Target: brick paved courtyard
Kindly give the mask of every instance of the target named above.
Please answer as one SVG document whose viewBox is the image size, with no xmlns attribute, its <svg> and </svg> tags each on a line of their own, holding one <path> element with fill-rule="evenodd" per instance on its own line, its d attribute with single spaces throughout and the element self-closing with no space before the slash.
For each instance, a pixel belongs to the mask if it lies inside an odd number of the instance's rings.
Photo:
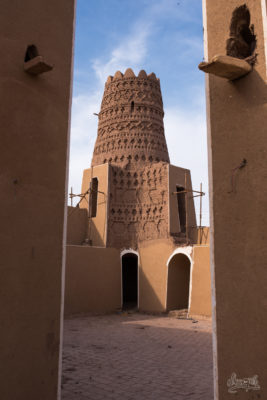
<svg viewBox="0 0 267 400">
<path fill-rule="evenodd" d="M 64 328 L 63 368 L 62 387 L 62 400 L 102 400 L 107 399 L 124 400 L 213 400 L 212 368 L 211 321 L 200 321 L 196 322 L 163 316 L 154 316 L 135 313 L 135 314 L 122 313 L 113 315 L 101 316 L 85 316 L 66 320 Z"/>
</svg>

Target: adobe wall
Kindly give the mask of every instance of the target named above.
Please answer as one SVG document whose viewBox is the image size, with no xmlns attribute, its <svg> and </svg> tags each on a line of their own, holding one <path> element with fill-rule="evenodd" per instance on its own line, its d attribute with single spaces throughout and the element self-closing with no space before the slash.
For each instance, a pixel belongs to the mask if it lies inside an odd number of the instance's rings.
<svg viewBox="0 0 267 400">
<path fill-rule="evenodd" d="M 140 243 L 139 248 L 139 257 L 140 255 L 139 264 L 139 306 L 140 310 L 155 312 L 161 312 L 166 311 L 166 300 L 167 278 L 167 262 L 175 247 L 172 241 L 167 239 L 162 239 L 158 240 L 153 240 Z"/>
<path fill-rule="evenodd" d="M 189 314 L 193 316 L 204 316 L 211 317 L 212 308 L 211 307 L 211 287 L 210 264 L 210 246 L 200 246 L 194 245 L 193 248 L 192 258 L 194 263 L 192 273 L 192 281 L 191 302 L 189 310 Z"/>
<path fill-rule="evenodd" d="M 114 248 L 107 248 L 67 245 L 65 304 L 65 315 L 67 316 L 78 313 L 89 312 L 106 312 L 113 311 L 121 307 L 121 251 Z M 168 239 L 161 239 L 142 242 L 138 249 L 139 259 L 139 296 L 139 307 L 140 311 L 157 312 L 166 312 L 167 292 L 168 262 L 172 254 L 176 251 L 188 254 L 193 260 L 191 291 L 191 301 L 190 314 L 202 316 L 211 316 L 209 249 L 209 246 L 178 247 L 174 245 L 173 241 Z M 180 290 L 178 284 L 175 290 Z"/>
<path fill-rule="evenodd" d="M 262 15 L 263 1 L 246 0 L 251 16 L 251 22 L 254 26 L 257 42 L 257 62 L 252 72 L 233 83 L 209 74 L 206 80 L 210 186 L 211 210 L 211 253 L 213 292 L 213 316 L 216 323 L 214 329 L 214 352 L 215 398 L 222 400 L 229 399 L 234 396 L 228 391 L 227 382 L 234 372 L 240 379 L 257 375 L 261 389 L 247 393 L 244 389 L 238 389 L 238 399 L 267 398 L 267 344 L 265 339 L 267 335 L 267 323 L 266 319 L 267 307 L 266 295 L 267 279 L 266 267 L 267 251 L 267 240 L 266 227 L 267 223 L 266 200 L 267 195 L 266 176 L 267 162 L 266 127 L 267 123 L 266 104 L 267 93 L 266 84 L 266 55 L 264 50 L 263 17 L 266 25 L 266 9 Z M 243 0 L 204 0 L 204 11 L 206 60 L 218 54 L 225 54 L 230 22 L 234 8 L 243 4 Z M 246 162 L 242 169 L 238 168 L 245 158 Z"/>
<path fill-rule="evenodd" d="M 80 208 L 68 206 L 67 223 L 67 244 L 76 245 L 81 245 L 83 244 L 85 240 L 87 235 L 88 221 L 88 211 L 89 210 Z"/>
<path fill-rule="evenodd" d="M 175 238 L 176 244 L 185 242 L 186 234 L 181 232 L 179 221 L 178 206 L 176 190 L 176 185 L 182 186 L 186 184 L 188 189 L 192 189 L 190 170 L 185 169 L 162 163 L 153 163 L 153 167 L 143 167 L 141 172 L 122 171 L 113 165 L 107 163 L 84 170 L 83 174 L 82 193 L 86 193 L 93 178 L 98 178 L 97 212 L 95 217 L 89 219 L 86 235 L 93 246 L 123 247 L 136 248 L 136 239 L 139 243 L 144 240 L 157 239 L 171 235 Z M 194 205 L 191 192 L 189 193 L 187 203 L 187 236 L 192 242 L 196 242 L 196 222 Z M 79 223 L 77 218 L 82 218 L 78 210 L 70 213 L 68 233 L 70 238 L 68 244 L 80 244 L 77 232 Z M 125 185 L 128 179 L 142 179 L 143 191 Z M 85 197 L 81 202 L 80 208 L 88 211 L 90 201 L 87 193 Z M 72 243 L 70 240 L 77 240 Z"/>
<path fill-rule="evenodd" d="M 86 193 L 90 187 L 90 183 L 94 177 L 98 179 L 97 209 L 95 217 L 88 219 L 87 234 L 87 238 L 92 246 L 99 246 L 104 247 L 106 246 L 107 238 L 108 220 L 107 213 L 108 209 L 109 189 L 109 172 L 110 168 L 109 164 L 102 164 L 90 168 L 83 171 L 82 189 L 82 193 Z M 88 211 L 90 201 L 89 194 L 87 194 L 80 204 L 80 207 L 85 209 Z"/>
<path fill-rule="evenodd" d="M 85 246 L 73 246 L 67 245 L 66 264 L 65 297 L 65 316 L 81 313 L 92 312 L 105 312 L 114 311 L 121 307 L 121 263 L 119 250 L 112 248 L 101 248 Z"/>
<path fill-rule="evenodd" d="M 168 261 L 171 261 L 170 257 L 175 254 L 180 253 L 185 254 L 191 258 L 193 263 L 191 267 L 192 272 L 190 276 L 191 282 L 191 288 L 189 293 L 191 306 L 188 314 L 211 317 L 211 290 L 210 271 L 209 246 L 177 247 L 170 239 L 161 239 L 148 241 L 141 243 L 138 250 L 139 252 L 139 306 L 140 310 L 155 312 L 166 312 L 167 299 Z"/>
<path fill-rule="evenodd" d="M 0 79 L 0 95 L 1 99 L 0 118 L 1 133 L 0 182 L 1 197 L 0 218 L 1 223 L 0 250 L 1 289 L 0 293 L 1 315 L 0 346 L 1 359 L 0 368 L 0 390 L 2 399 L 17 400 L 56 399 L 59 388 L 58 379 L 60 372 L 61 313 L 62 307 L 64 256 L 63 244 L 65 236 L 64 225 L 69 137 L 69 114 L 71 91 L 74 12 L 74 0 L 45 1 L 39 0 L 10 1 L 4 0 L 1 2 L 0 25 L 0 46 L 1 50 Z M 52 71 L 36 76 L 30 75 L 24 71 L 24 61 L 27 45 L 36 45 L 40 55 L 54 66 Z"/>
</svg>

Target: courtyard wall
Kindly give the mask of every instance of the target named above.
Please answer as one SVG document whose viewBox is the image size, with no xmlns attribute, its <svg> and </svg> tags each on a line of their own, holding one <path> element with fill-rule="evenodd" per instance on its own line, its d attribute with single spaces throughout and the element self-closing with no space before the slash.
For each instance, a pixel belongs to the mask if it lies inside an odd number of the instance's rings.
<svg viewBox="0 0 267 400">
<path fill-rule="evenodd" d="M 86 246 L 79 246 L 67 245 L 67 252 L 65 290 L 65 317 L 74 314 L 91 312 L 102 313 L 113 311 L 121 307 L 121 267 L 120 254 L 119 250 L 112 248 L 102 248 Z"/>
<path fill-rule="evenodd" d="M 211 292 L 209 250 L 209 246 L 177 247 L 171 239 L 145 241 L 141 243 L 137 252 L 138 256 L 138 303 L 140 311 L 153 312 L 167 312 L 167 293 L 168 263 L 173 255 L 178 253 L 187 254 L 192 262 L 190 275 L 191 279 L 189 295 L 190 295 L 190 305 L 189 314 L 211 317 Z M 121 256 L 121 251 L 114 248 L 108 248 L 68 245 L 67 250 L 65 301 L 65 317 L 77 313 L 96 312 L 103 313 L 117 310 L 122 307 Z M 128 252 L 124 249 L 123 254 Z"/>
<path fill-rule="evenodd" d="M 232 81 L 210 74 L 206 74 L 207 115 L 209 166 L 209 179 L 211 214 L 211 267 L 212 272 L 214 339 L 213 345 L 215 386 L 215 399 L 225 400 L 234 397 L 227 386 L 227 382 L 234 372 L 239 379 L 257 376 L 260 388 L 249 393 L 240 387 L 235 395 L 241 400 L 251 397 L 267 398 L 267 345 L 266 341 L 267 331 L 266 315 L 267 311 L 266 289 L 267 285 L 266 263 L 267 255 L 267 238 L 266 229 L 267 221 L 266 202 L 267 192 L 266 177 L 267 163 L 266 155 L 267 151 L 266 132 L 267 121 L 266 104 L 267 95 L 266 72 L 266 1 L 246 0 L 246 5 L 250 11 L 249 26 L 245 26 L 248 33 L 250 28 L 256 35 L 256 61 L 252 71 L 242 78 Z M 243 49 L 238 39 L 238 31 L 230 33 L 230 26 L 235 8 L 245 5 L 243 0 L 204 0 L 204 21 L 205 61 L 211 61 L 215 55 L 226 55 L 226 39 L 236 40 L 236 49 Z M 243 17 L 233 23 L 239 28 L 244 21 Z"/>
<path fill-rule="evenodd" d="M 1 399 L 12 400 L 30 400 L 43 399 L 56 400 L 60 395 L 62 318 L 63 309 L 65 241 L 66 211 L 65 206 L 67 182 L 70 106 L 72 75 L 73 33 L 75 0 L 60 0 L 54 1 L 32 0 L 16 1 L 2 0 L 1 4 L 0 23 L 0 43 L 1 53 L 0 76 L 0 97 L 1 101 L 0 116 L 1 137 L 0 154 L 0 184 L 1 198 L 0 219 L 1 223 L 0 242 L 0 269 L 1 273 L 0 310 L 1 321 L 0 338 L 0 387 Z M 48 72 L 34 75 L 23 69 L 35 65 L 35 73 L 44 67 L 43 61 L 53 69 Z M 34 45 L 36 51 L 27 52 L 28 47 Z"/>
<path fill-rule="evenodd" d="M 211 301 L 211 285 L 210 262 L 210 247 L 206 245 L 200 246 L 195 245 L 193 248 L 192 259 L 193 259 L 192 284 L 191 282 L 192 287 L 190 309 L 189 311 L 190 315 L 201 316 L 206 316 L 210 317 L 212 312 Z"/>
</svg>

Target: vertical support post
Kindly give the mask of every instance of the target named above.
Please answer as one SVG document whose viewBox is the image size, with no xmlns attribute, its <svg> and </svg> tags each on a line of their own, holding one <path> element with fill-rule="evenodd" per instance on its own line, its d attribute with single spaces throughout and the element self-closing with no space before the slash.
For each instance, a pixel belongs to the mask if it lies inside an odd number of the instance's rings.
<svg viewBox="0 0 267 400">
<path fill-rule="evenodd" d="M 200 207 L 199 222 L 200 238 L 200 244 L 202 244 L 202 195 L 203 197 L 202 190 L 202 183 L 200 183 Z"/>
<path fill-rule="evenodd" d="M 187 186 L 187 174 L 185 171 L 185 200 L 186 216 L 185 220 L 186 236 L 186 240 L 188 237 L 188 217 L 187 213 L 188 207 L 188 198 L 187 193 L 188 195 Z"/>
<path fill-rule="evenodd" d="M 70 195 L 71 199 L 71 208 L 73 205 L 73 190 L 71 186 L 71 197 Z"/>
<path fill-rule="evenodd" d="M 91 216 L 92 198 L 92 190 L 93 172 L 93 166 L 91 167 L 90 176 L 89 192 L 88 201 L 88 241 L 89 245 L 92 245 L 91 232 L 91 228 L 92 220 Z"/>
<path fill-rule="evenodd" d="M 199 221 L 200 221 L 199 226 L 201 229 L 202 225 L 202 195 L 203 197 L 202 190 L 202 182 L 200 185 L 200 216 Z"/>
</svg>

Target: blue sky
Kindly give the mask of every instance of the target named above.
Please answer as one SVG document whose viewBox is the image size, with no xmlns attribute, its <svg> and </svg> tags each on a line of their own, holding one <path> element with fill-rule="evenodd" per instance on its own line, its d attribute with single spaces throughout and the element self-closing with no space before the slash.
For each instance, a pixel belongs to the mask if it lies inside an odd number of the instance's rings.
<svg viewBox="0 0 267 400">
<path fill-rule="evenodd" d="M 91 0 L 77 0 L 74 66 L 74 79 L 72 115 L 69 186 L 72 186 L 75 193 L 80 193 L 82 171 L 90 166 L 93 148 L 97 133 L 97 118 L 92 114 L 99 111 L 106 78 L 120 69 L 123 73 L 129 66 L 137 73 L 144 68 L 148 73 L 153 72 L 160 78 L 165 114 L 164 122 L 166 139 L 172 164 L 191 169 L 194 188 L 198 190 L 200 182 L 203 182 L 203 191 L 208 192 L 205 99 L 204 75 L 196 67 L 203 58 L 203 38 L 202 5 L 200 0 Z M 203 199 L 204 224 L 208 225 L 208 195 Z M 199 202 L 197 198 L 196 209 L 198 214 Z"/>
</svg>

